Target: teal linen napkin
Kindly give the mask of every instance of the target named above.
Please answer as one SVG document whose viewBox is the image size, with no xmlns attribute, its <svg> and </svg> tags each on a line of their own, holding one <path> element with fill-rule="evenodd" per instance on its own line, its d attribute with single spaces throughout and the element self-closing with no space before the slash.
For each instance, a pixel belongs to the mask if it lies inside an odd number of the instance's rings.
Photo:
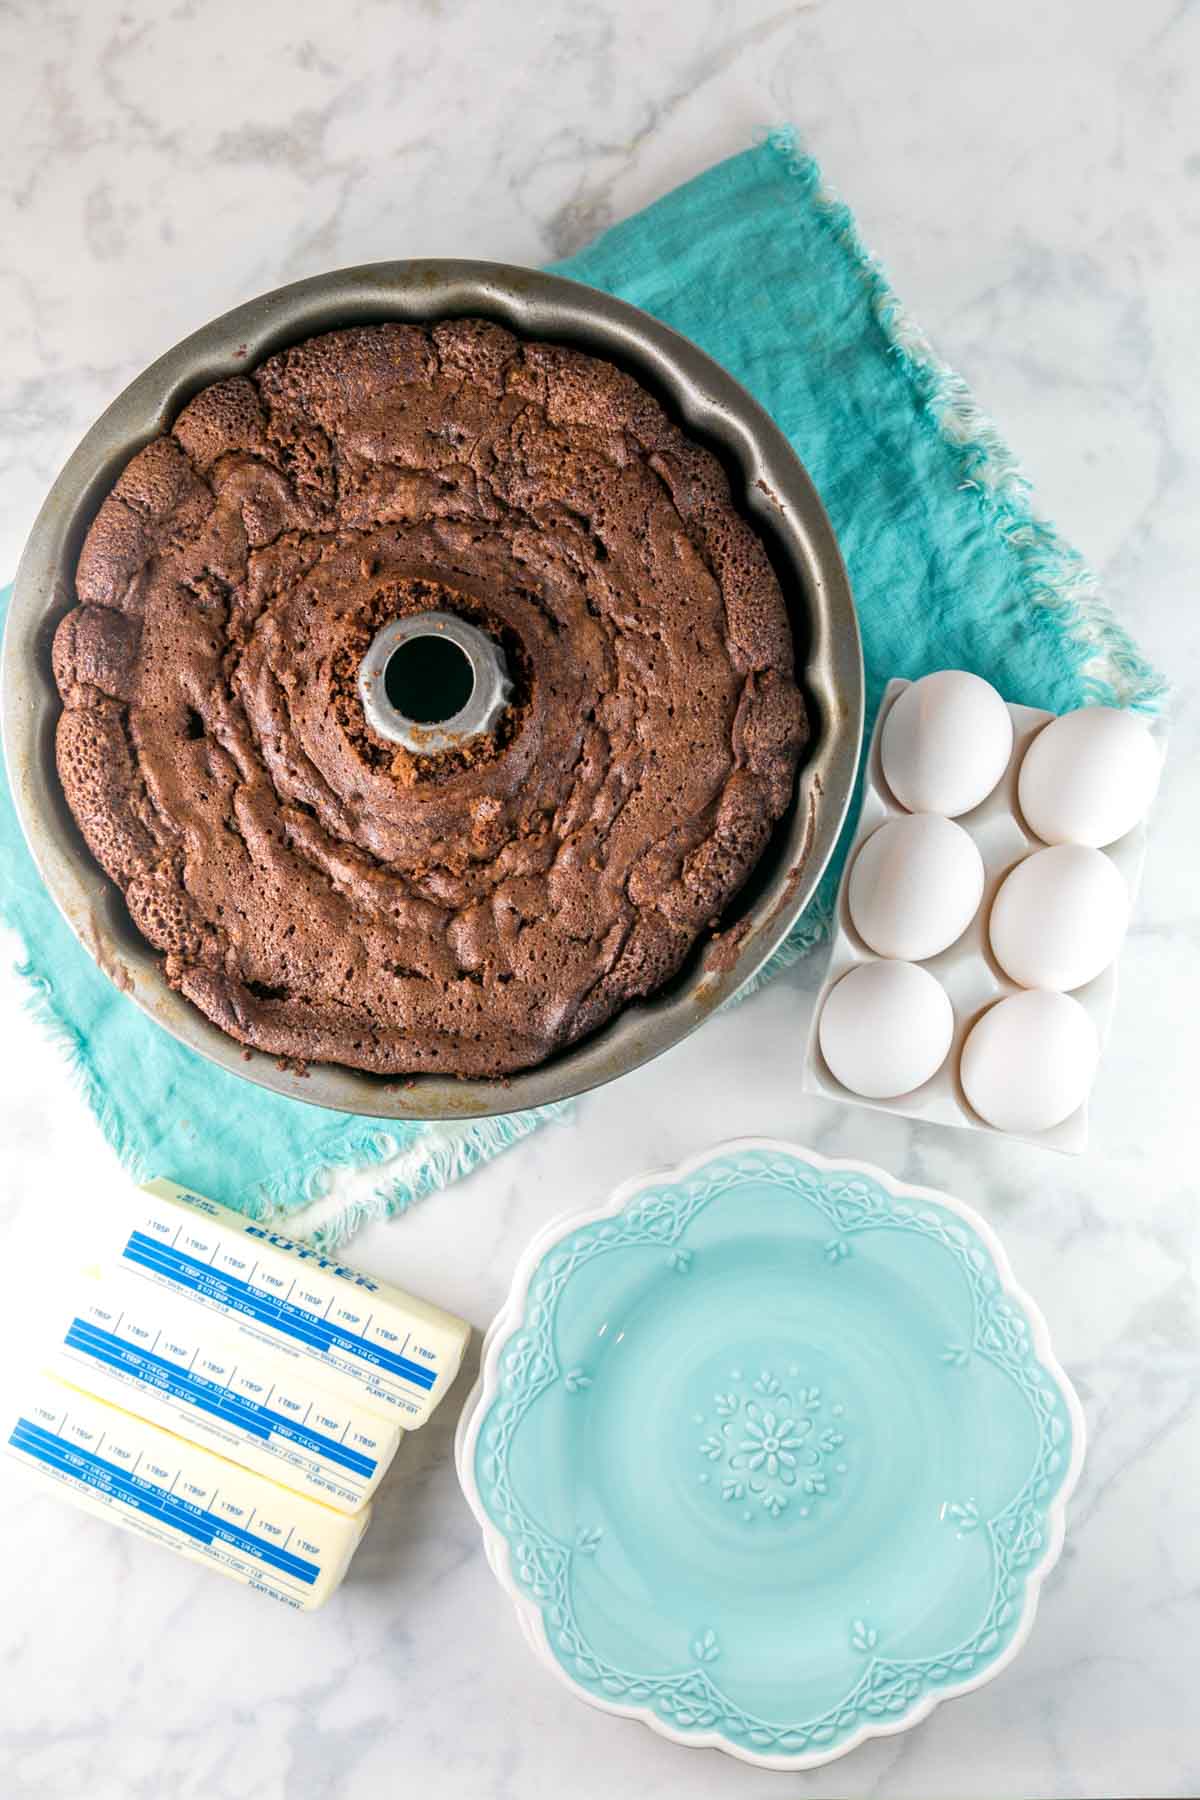
<svg viewBox="0 0 1200 1800">
<path fill-rule="evenodd" d="M 962 666 L 988 678 L 1010 699 L 1060 712 L 1092 700 L 1155 710 L 1164 685 L 1099 601 L 1086 565 L 1032 509 L 1028 484 L 960 380 L 939 364 L 860 242 L 850 213 L 824 190 L 818 168 L 780 131 L 753 149 L 722 163 L 612 230 L 555 270 L 631 301 L 696 341 L 754 393 L 786 432 L 816 482 L 841 543 L 857 601 L 864 641 L 870 716 L 889 677 Z M 136 1174 L 167 1173 L 242 1211 L 287 1213 L 317 1196 L 333 1167 L 377 1165 L 402 1150 L 402 1168 L 381 1166 L 372 1197 L 326 1216 L 319 1235 L 326 1244 L 343 1240 L 364 1218 L 397 1211 L 525 1135 L 547 1114 L 522 1114 L 467 1126 L 413 1125 L 353 1118 L 273 1095 L 220 1070 L 177 1044 L 103 977 L 66 927 L 43 887 L 21 836 L 6 783 L 0 780 L 0 915 L 19 935 L 32 1007 L 60 1037 L 85 1096 L 121 1160 Z M 790 960 L 825 934 L 837 875 L 836 863 L 779 959 Z"/>
</svg>

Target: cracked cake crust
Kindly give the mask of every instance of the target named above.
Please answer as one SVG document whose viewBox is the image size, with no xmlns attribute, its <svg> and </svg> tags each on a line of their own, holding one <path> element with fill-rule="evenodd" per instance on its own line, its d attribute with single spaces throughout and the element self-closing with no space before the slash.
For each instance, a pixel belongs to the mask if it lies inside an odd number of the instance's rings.
<svg viewBox="0 0 1200 1800">
<path fill-rule="evenodd" d="M 197 394 L 167 433 L 134 456 L 94 521 L 78 560 L 76 606 L 56 632 L 53 664 L 63 703 L 56 746 L 63 790 L 93 855 L 122 891 L 135 926 L 164 955 L 166 979 L 238 1042 L 282 1056 L 382 1072 L 497 1077 L 533 1066 L 667 981 L 742 884 L 788 803 L 807 729 L 783 598 L 762 543 L 733 507 L 720 464 L 676 427 L 649 393 L 609 363 L 471 319 L 424 327 L 393 324 L 322 334 Z M 452 754 L 416 757 L 371 732 L 354 689 L 359 659 L 380 624 L 402 613 L 440 608 L 471 617 L 503 645 L 515 691 L 493 735 Z"/>
</svg>

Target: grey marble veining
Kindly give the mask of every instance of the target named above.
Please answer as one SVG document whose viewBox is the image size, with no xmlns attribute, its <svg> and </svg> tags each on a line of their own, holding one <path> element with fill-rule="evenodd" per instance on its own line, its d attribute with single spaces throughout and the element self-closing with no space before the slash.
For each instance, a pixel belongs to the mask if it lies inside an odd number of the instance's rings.
<svg viewBox="0 0 1200 1800">
<path fill-rule="evenodd" d="M 1200 1791 L 1200 1432 L 1194 1122 L 1200 984 L 1196 836 L 1199 371 L 1193 318 L 1200 265 L 1200 8 L 1170 0 L 889 6 L 605 0 L 552 6 L 297 0 L 0 0 L 7 133 L 0 171 L 0 577 L 10 571 L 46 485 L 87 424 L 150 357 L 217 312 L 271 285 L 338 264 L 432 252 L 547 261 L 783 118 L 799 123 L 913 311 L 1022 453 L 1048 511 L 1093 560 L 1115 605 L 1177 685 L 1171 753 L 1086 1156 L 1075 1160 L 802 1097 L 798 1069 L 820 964 L 805 967 L 459 1187 L 357 1241 L 358 1260 L 487 1324 L 525 1240 L 555 1210 L 596 1202 L 617 1181 L 727 1135 L 766 1131 L 871 1160 L 977 1203 L 1001 1232 L 1020 1280 L 1039 1300 L 1089 1416 L 1091 1453 L 1032 1638 L 1009 1672 L 919 1726 L 805 1778 L 771 1775 L 675 1746 L 580 1705 L 532 1661 L 483 1559 L 450 1465 L 451 1406 L 407 1446 L 343 1592 L 322 1615 L 300 1620 L 98 1524 L 0 1487 L 6 1561 L 0 1589 L 0 1790 L 7 1800 L 386 1800 L 400 1792 L 462 1800 L 636 1800 L 686 1789 L 704 1800 L 776 1792 L 949 1800 L 953 1797 L 1191 1795 Z M 0 1217 L 7 1274 L 28 1314 L 39 1218 L 117 1192 L 120 1172 L 6 971 L 0 977 Z"/>
</svg>

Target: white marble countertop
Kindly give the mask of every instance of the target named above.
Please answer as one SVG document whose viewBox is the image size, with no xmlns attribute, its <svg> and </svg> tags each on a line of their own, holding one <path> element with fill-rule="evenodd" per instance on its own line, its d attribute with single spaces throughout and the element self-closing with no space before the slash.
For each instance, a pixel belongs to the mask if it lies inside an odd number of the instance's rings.
<svg viewBox="0 0 1200 1800">
<path fill-rule="evenodd" d="M 670 1744 L 578 1704 L 533 1662 L 486 1566 L 449 1459 L 453 1404 L 408 1446 L 345 1588 L 323 1614 L 300 1620 L 88 1519 L 0 1492 L 6 1556 L 0 1586 L 0 1790 L 7 1799 L 384 1800 L 401 1793 L 455 1800 L 628 1800 L 666 1793 L 920 1796 L 1184 1796 L 1200 1792 L 1200 1437 L 1196 1209 L 1191 1157 L 1200 981 L 1196 910 L 1197 491 L 1195 299 L 1200 273 L 1200 11 L 1176 0 L 886 6 L 602 0 L 553 6 L 301 0 L 0 0 L 7 133 L 0 179 L 0 575 L 11 570 L 42 492 L 86 425 L 145 361 L 214 314 L 274 284 L 341 264 L 430 252 L 546 261 L 783 118 L 798 122 L 914 312 L 1023 454 L 1047 508 L 1099 568 L 1112 600 L 1178 685 L 1172 751 L 1087 1154 L 1076 1161 L 801 1096 L 799 1062 L 819 959 L 460 1186 L 356 1241 L 356 1259 L 487 1324 L 525 1239 L 557 1209 L 597 1201 L 615 1181 L 726 1136 L 762 1131 L 865 1157 L 978 1204 L 1003 1235 L 1019 1278 L 1039 1300 L 1089 1416 L 1091 1453 L 1031 1641 L 1010 1671 L 901 1738 L 879 1741 L 811 1777 L 772 1775 Z M 10 1282 L 33 1224 L 67 1191 L 99 1199 L 122 1183 L 114 1161 L 6 973 L 0 979 L 0 1217 Z"/>
</svg>

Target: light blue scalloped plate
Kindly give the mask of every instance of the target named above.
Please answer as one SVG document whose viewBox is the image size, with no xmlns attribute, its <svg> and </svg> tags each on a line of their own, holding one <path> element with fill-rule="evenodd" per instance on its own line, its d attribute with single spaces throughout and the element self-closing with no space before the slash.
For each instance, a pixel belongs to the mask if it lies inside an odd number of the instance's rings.
<svg viewBox="0 0 1200 1800">
<path fill-rule="evenodd" d="M 480 1382 L 459 1426 L 458 1470 L 498 1575 L 514 1599 L 531 1643 L 585 1700 L 642 1719 L 667 1736 L 775 1767 L 806 1767 L 844 1753 L 867 1736 L 905 1729 L 947 1696 L 981 1684 L 1009 1662 L 1031 1627 L 1039 1584 L 1061 1549 L 1065 1505 L 1083 1459 L 1083 1418 L 1036 1309 L 1016 1286 L 1001 1246 L 983 1220 L 956 1200 L 785 1144 L 759 1140 L 726 1145 L 683 1167 L 627 1185 L 601 1212 L 556 1223 L 531 1246 L 486 1343 Z"/>
</svg>

